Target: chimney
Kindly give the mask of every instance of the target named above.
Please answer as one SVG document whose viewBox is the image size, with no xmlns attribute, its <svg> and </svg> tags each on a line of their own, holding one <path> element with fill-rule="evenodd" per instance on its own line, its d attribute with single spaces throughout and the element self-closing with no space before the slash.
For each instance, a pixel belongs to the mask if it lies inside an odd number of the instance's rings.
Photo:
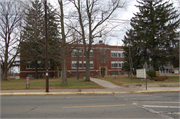
<svg viewBox="0 0 180 119">
<path fill-rule="evenodd" d="M 103 41 L 101 40 L 99 40 L 99 44 L 103 44 Z"/>
</svg>

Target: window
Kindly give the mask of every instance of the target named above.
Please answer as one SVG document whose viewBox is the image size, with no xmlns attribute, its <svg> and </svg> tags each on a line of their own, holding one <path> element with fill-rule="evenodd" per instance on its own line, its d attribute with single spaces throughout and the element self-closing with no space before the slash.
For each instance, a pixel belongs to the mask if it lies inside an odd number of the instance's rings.
<svg viewBox="0 0 180 119">
<path fill-rule="evenodd" d="M 72 72 L 73 77 L 75 74 L 75 72 Z"/>
<path fill-rule="evenodd" d="M 101 63 L 105 63 L 105 58 L 100 58 L 101 62 Z"/>
<path fill-rule="evenodd" d="M 111 67 L 114 68 L 122 68 L 124 64 L 123 61 L 111 61 Z"/>
<path fill-rule="evenodd" d="M 35 64 L 31 62 L 28 62 L 26 65 L 26 69 L 35 69 Z"/>
<path fill-rule="evenodd" d="M 113 75 L 117 75 L 117 71 L 113 71 L 112 74 Z"/>
<path fill-rule="evenodd" d="M 124 57 L 123 51 L 111 51 L 111 57 Z"/>
<path fill-rule="evenodd" d="M 111 67 L 114 68 L 118 67 L 118 63 L 113 61 L 112 63 L 111 61 Z"/>
<path fill-rule="evenodd" d="M 73 69 L 77 68 L 77 63 L 77 61 L 72 61 L 72 69 Z M 82 67 L 82 61 L 79 61 L 79 67 L 78 68 L 83 68 Z"/>
<path fill-rule="evenodd" d="M 40 61 L 37 61 L 38 67 L 38 69 L 42 69 L 45 68 L 45 64 Z M 48 63 L 48 68 L 50 68 L 49 61 Z"/>
<path fill-rule="evenodd" d="M 93 68 L 93 61 L 90 61 L 90 68 Z M 86 61 L 82 62 L 84 63 L 84 68 L 86 68 Z"/>
<path fill-rule="evenodd" d="M 71 54 L 72 57 L 78 57 L 76 56 L 82 57 L 82 50 L 78 50 L 74 49 Z"/>
<path fill-rule="evenodd" d="M 91 72 L 91 75 L 94 75 L 94 72 Z"/>
<path fill-rule="evenodd" d="M 122 65 L 123 64 L 119 63 L 119 67 L 122 67 Z"/>
<path fill-rule="evenodd" d="M 105 50 L 100 50 L 101 55 L 105 55 Z"/>
<path fill-rule="evenodd" d="M 26 64 L 26 69 L 32 69 L 32 65 L 30 64 Z M 35 68 L 35 67 L 34 66 L 34 68 Z"/>
<path fill-rule="evenodd" d="M 90 50 L 90 57 L 93 57 L 93 50 Z M 83 50 L 83 54 L 85 57 L 85 52 Z"/>
<path fill-rule="evenodd" d="M 93 50 L 91 50 L 90 53 L 90 57 L 93 57 Z"/>
<path fill-rule="evenodd" d="M 35 62 L 28 62 L 26 65 L 26 69 L 35 69 L 36 67 Z M 37 65 L 38 69 L 45 69 L 45 63 L 41 61 L 37 61 Z M 48 69 L 50 69 L 50 61 L 48 61 Z"/>
<path fill-rule="evenodd" d="M 86 68 L 86 61 L 84 61 L 83 64 L 84 64 L 84 68 Z"/>
<path fill-rule="evenodd" d="M 28 73 L 27 72 L 26 77 L 33 78 L 34 78 L 34 73 Z"/>
<path fill-rule="evenodd" d="M 93 68 L 93 61 L 90 61 L 90 68 Z"/>
<path fill-rule="evenodd" d="M 121 57 L 124 57 L 124 53 L 121 53 Z"/>
<path fill-rule="evenodd" d="M 111 53 L 111 57 L 117 57 L 117 53 Z"/>
<path fill-rule="evenodd" d="M 128 72 L 125 72 L 124 70 L 123 75 L 128 75 Z"/>
</svg>

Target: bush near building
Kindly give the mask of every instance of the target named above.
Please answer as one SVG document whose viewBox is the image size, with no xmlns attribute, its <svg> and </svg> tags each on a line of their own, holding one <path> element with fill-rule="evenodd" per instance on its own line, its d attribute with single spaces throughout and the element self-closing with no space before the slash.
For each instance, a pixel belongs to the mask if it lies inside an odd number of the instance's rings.
<svg viewBox="0 0 180 119">
<path fill-rule="evenodd" d="M 148 76 L 150 76 L 151 79 L 155 77 L 156 77 L 156 71 L 154 70 L 150 70 L 147 72 Z"/>
</svg>

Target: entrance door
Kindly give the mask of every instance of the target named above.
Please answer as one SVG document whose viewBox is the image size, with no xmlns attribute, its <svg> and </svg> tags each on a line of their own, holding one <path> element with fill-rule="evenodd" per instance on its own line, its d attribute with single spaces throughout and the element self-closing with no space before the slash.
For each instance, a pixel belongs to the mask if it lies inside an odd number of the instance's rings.
<svg viewBox="0 0 180 119">
<path fill-rule="evenodd" d="M 105 68 L 101 68 L 101 76 L 104 77 L 105 75 Z"/>
</svg>

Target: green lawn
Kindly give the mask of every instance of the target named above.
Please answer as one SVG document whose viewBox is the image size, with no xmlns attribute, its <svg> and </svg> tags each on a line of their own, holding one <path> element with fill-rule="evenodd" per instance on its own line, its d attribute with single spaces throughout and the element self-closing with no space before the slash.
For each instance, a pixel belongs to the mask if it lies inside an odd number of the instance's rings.
<svg viewBox="0 0 180 119">
<path fill-rule="evenodd" d="M 84 79 L 80 79 L 78 80 L 74 78 L 68 78 L 68 83 L 67 85 L 63 85 L 61 84 L 62 80 L 63 79 L 57 78 L 52 78 L 50 79 L 49 80 L 49 88 L 52 89 L 76 89 L 80 88 L 81 89 L 98 88 L 102 88 L 102 87 L 98 85 L 93 82 L 84 82 Z M 11 90 L 16 89 L 14 90 L 22 89 L 26 89 L 26 79 L 10 79 L 7 81 L 2 81 L 1 79 L 1 90 Z M 30 89 L 45 89 L 46 87 L 46 83 L 45 79 L 30 79 Z"/>
<path fill-rule="evenodd" d="M 125 76 L 111 76 L 109 77 L 101 77 L 97 78 L 100 79 L 104 80 L 109 81 L 120 86 L 124 84 L 142 84 L 146 83 L 145 79 L 144 81 L 135 77 L 136 76 L 133 76 L 133 80 L 131 80 L 131 77 Z M 174 83 L 179 82 L 179 76 L 166 76 L 170 79 L 167 81 L 148 81 L 148 83 Z"/>
</svg>

